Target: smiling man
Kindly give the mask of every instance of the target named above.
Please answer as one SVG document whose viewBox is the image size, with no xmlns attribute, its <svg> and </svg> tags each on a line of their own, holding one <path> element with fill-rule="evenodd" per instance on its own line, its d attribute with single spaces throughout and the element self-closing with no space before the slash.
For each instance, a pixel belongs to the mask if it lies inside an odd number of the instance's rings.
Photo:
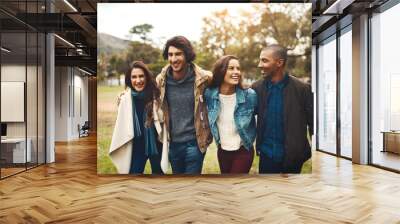
<svg viewBox="0 0 400 224">
<path fill-rule="evenodd" d="M 256 92 L 258 96 L 258 107 L 257 111 L 258 117 L 257 128 L 256 149 L 260 156 L 259 167 L 259 173 L 300 173 L 303 163 L 311 157 L 311 150 L 307 135 L 307 126 L 311 137 L 313 130 L 313 98 L 310 85 L 303 82 L 295 77 L 290 75 L 285 72 L 285 68 L 287 61 L 287 50 L 283 47 L 279 45 L 270 45 L 262 50 L 260 54 L 260 61 L 258 66 L 261 70 L 264 78 L 254 83 L 252 87 Z"/>
<path fill-rule="evenodd" d="M 190 42 L 184 36 L 177 36 L 168 40 L 165 46 L 163 53 L 164 59 L 168 60 L 169 64 L 162 69 L 161 73 L 157 76 L 156 81 L 160 89 L 161 107 L 167 132 L 169 147 L 168 157 L 174 174 L 200 174 L 201 172 L 204 158 L 207 147 L 212 142 L 212 138 L 209 126 L 206 106 L 203 100 L 203 92 L 212 78 L 212 73 L 204 70 L 193 63 L 196 55 Z"/>
</svg>

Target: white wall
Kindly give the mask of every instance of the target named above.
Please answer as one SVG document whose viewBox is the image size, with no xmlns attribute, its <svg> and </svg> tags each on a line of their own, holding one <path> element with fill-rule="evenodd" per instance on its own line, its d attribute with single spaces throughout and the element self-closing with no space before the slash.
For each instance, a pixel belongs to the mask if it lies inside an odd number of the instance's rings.
<svg viewBox="0 0 400 224">
<path fill-rule="evenodd" d="M 10 65 L 2 65 L 1 68 L 1 80 L 4 81 L 18 81 L 25 82 L 26 67 L 21 65 L 16 64 L 12 65 L 8 64 Z M 9 122 L 11 123 L 7 123 L 7 136 L 10 137 L 25 137 L 25 122 Z M 7 110 L 7 108 L 1 108 L 1 110 Z"/>
<path fill-rule="evenodd" d="M 70 77 L 68 74 L 69 69 L 66 67 L 56 67 L 55 70 L 55 141 L 68 141 L 68 119 L 69 115 L 68 110 L 69 105 L 68 102 L 69 98 L 68 94 L 69 90 Z"/>
<path fill-rule="evenodd" d="M 56 79 L 55 108 L 56 130 L 55 141 L 70 141 L 79 137 L 78 128 L 78 124 L 82 126 L 88 119 L 88 78 L 82 75 L 84 74 L 77 69 L 70 67 L 56 67 Z"/>
</svg>

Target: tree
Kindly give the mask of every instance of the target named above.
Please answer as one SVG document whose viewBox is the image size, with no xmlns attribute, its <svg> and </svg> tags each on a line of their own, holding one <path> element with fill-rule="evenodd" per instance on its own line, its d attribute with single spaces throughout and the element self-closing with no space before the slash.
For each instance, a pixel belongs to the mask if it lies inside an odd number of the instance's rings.
<svg viewBox="0 0 400 224">
<path fill-rule="evenodd" d="M 257 66 L 261 49 L 269 44 L 277 43 L 288 48 L 289 59 L 287 65 L 287 70 L 292 74 L 299 76 L 309 76 L 311 57 L 311 7 L 297 4 L 257 4 L 254 8 L 253 12 L 248 11 L 242 12 L 240 18 L 234 18 L 225 10 L 214 13 L 209 17 L 203 19 L 204 22 L 202 35 L 199 49 L 208 54 L 207 57 L 219 58 L 223 55 L 232 54 L 239 57 L 242 70 L 246 77 L 251 78 L 256 78 L 257 70 Z"/>
<path fill-rule="evenodd" d="M 211 52 L 206 49 L 201 46 L 203 46 L 202 44 L 197 42 L 192 42 L 193 46 L 196 53 L 196 57 L 195 62 L 197 64 L 201 67 L 208 70 L 211 70 L 216 60 L 216 57 Z"/>
<path fill-rule="evenodd" d="M 111 56 L 109 60 L 109 65 L 107 69 L 109 75 L 108 78 L 112 78 L 113 77 L 117 79 L 118 80 L 118 84 L 121 85 L 120 78 L 120 76 L 125 74 L 125 73 L 128 68 L 128 64 L 127 64 L 125 59 L 119 55 L 115 55 L 115 54 Z"/>
<path fill-rule="evenodd" d="M 232 19 L 226 9 L 219 12 L 214 12 L 211 17 L 206 17 L 203 19 L 204 25 L 202 29 L 202 35 L 201 40 L 202 46 L 207 53 L 210 53 L 218 57 L 222 56 L 227 54 L 228 48 L 233 45 L 236 40 L 234 37 L 239 31 L 232 21 Z"/>
<path fill-rule="evenodd" d="M 142 38 L 143 43 L 147 43 L 145 42 L 151 39 L 149 38 L 148 37 L 148 33 L 150 33 L 153 28 L 153 26 L 149 24 L 140 24 L 142 25 L 137 25 L 131 28 L 129 32 L 130 33 L 134 35 L 138 35 L 141 40 Z"/>
<path fill-rule="evenodd" d="M 104 52 L 101 52 L 98 57 L 97 62 L 97 76 L 99 81 L 104 81 L 106 77 L 107 67 L 107 61 L 108 61 Z"/>
<path fill-rule="evenodd" d="M 280 4 L 278 8 L 273 9 L 272 4 L 266 4 L 258 8 L 258 12 L 261 16 L 261 22 L 259 25 L 259 31 L 263 36 L 263 40 L 262 45 L 265 46 L 269 44 L 267 40 L 271 38 L 277 43 L 287 48 L 288 50 L 288 57 L 287 70 L 291 73 L 299 77 L 307 76 L 311 76 L 311 18 L 312 8 L 306 5 Z"/>
<path fill-rule="evenodd" d="M 162 69 L 158 70 L 160 67 L 162 68 L 161 64 L 164 64 L 161 57 L 161 50 L 152 46 L 152 45 L 144 43 L 141 43 L 137 41 L 135 41 L 131 43 L 129 48 L 126 54 L 125 59 L 126 60 L 128 64 L 134 61 L 141 61 L 147 65 L 148 65 L 150 70 L 154 73 L 154 72 L 158 72 Z"/>
</svg>

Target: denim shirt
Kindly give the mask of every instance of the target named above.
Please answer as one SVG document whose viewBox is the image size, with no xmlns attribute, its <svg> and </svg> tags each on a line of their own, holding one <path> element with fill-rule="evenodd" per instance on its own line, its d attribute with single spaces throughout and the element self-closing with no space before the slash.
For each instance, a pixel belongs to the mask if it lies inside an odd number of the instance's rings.
<svg viewBox="0 0 400 224">
<path fill-rule="evenodd" d="M 234 111 L 234 120 L 236 128 L 241 139 L 244 147 L 248 150 L 252 149 L 256 136 L 255 109 L 257 105 L 257 96 L 254 90 L 250 89 L 243 89 L 236 87 L 236 103 Z M 217 125 L 217 119 L 219 115 L 220 111 L 219 88 L 207 88 L 204 94 L 207 107 L 208 111 L 208 116 L 211 132 L 217 144 L 220 144 L 220 137 Z"/>
<path fill-rule="evenodd" d="M 288 81 L 288 75 L 285 75 L 284 79 L 274 84 L 269 80 L 266 87 L 269 94 L 267 100 L 266 109 L 268 116 L 264 117 L 265 125 L 265 129 L 263 139 L 261 146 L 261 151 L 276 162 L 282 162 L 284 155 L 284 140 L 285 136 L 283 128 L 284 130 L 283 112 L 284 108 L 283 91 Z"/>
</svg>

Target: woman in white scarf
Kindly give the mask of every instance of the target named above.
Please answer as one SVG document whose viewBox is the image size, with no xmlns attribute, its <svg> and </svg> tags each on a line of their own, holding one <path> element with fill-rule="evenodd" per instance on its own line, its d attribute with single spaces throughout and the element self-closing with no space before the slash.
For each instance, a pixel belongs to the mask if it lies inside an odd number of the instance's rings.
<svg viewBox="0 0 400 224">
<path fill-rule="evenodd" d="M 119 102 L 117 118 L 113 134 L 109 153 L 110 157 L 120 174 L 142 174 L 146 163 L 149 158 L 153 174 L 163 174 L 160 164 L 162 155 L 162 145 L 157 139 L 157 134 L 155 125 L 160 133 L 161 126 L 157 118 L 155 122 L 154 117 L 153 108 L 159 98 L 160 93 L 157 87 L 150 71 L 144 63 L 140 61 L 134 61 L 125 75 L 126 90 L 121 96 Z"/>
</svg>

